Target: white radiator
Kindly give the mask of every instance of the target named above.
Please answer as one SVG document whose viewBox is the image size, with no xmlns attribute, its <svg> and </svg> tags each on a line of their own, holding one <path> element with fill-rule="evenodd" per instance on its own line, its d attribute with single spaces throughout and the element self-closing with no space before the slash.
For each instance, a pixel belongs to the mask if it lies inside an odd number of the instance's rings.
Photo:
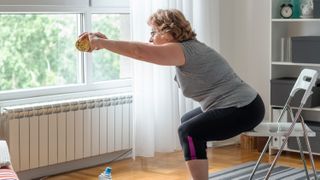
<svg viewBox="0 0 320 180">
<path fill-rule="evenodd" d="M 5 107 L 1 115 L 2 137 L 8 141 L 12 164 L 16 171 L 21 171 L 86 158 L 117 151 L 132 148 L 132 95 L 124 95 L 116 97 L 98 97 L 83 99 L 78 99 L 40 104 L 33 104 L 22 106 Z"/>
</svg>

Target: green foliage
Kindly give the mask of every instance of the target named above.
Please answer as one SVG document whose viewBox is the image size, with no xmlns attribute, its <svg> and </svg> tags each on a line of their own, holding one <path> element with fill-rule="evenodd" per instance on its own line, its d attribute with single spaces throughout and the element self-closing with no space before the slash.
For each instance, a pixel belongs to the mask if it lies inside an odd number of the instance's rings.
<svg viewBox="0 0 320 180">
<path fill-rule="evenodd" d="M 94 52 L 93 57 L 93 80 L 96 81 L 103 81 L 108 80 L 119 79 L 120 71 L 120 63 L 119 65 L 120 56 L 114 53 L 107 51 L 97 51 L 99 52 Z M 101 32 L 105 34 L 109 39 L 119 39 L 120 33 L 120 25 L 121 15 L 111 15 L 95 14 L 97 15 L 93 15 L 93 31 L 97 32 Z"/>
<path fill-rule="evenodd" d="M 77 15 L 52 15 L 30 14 L 2 14 L 0 17 L 0 73 L 0 90 L 10 90 L 57 85 L 73 83 L 77 83 L 77 53 L 73 47 L 74 37 L 77 33 L 76 29 L 77 27 Z"/>
<path fill-rule="evenodd" d="M 75 49 L 74 44 L 78 34 L 78 15 L 74 14 L 0 14 L 0 90 L 10 90 L 61 85 L 78 83 L 79 61 L 79 52 Z M 99 81 L 104 80 L 119 79 L 120 68 L 118 55 L 105 51 L 100 51 L 94 54 L 93 70 L 94 80 Z M 93 26 L 93 30 L 102 32 L 112 39 L 119 39 L 120 32 L 119 23 L 120 15 L 97 15 L 98 20 Z"/>
</svg>

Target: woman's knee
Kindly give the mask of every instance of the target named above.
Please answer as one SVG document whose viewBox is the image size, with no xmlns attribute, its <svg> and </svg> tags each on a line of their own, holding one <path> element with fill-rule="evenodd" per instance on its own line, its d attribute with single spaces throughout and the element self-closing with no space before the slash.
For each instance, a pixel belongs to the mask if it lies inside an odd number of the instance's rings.
<svg viewBox="0 0 320 180">
<path fill-rule="evenodd" d="M 178 129 L 178 134 L 181 140 L 182 139 L 183 139 L 188 136 L 188 129 L 186 125 L 182 124 L 181 124 Z"/>
<path fill-rule="evenodd" d="M 183 134 L 183 132 L 184 130 L 182 125 L 181 124 L 178 128 L 178 134 L 180 138 Z"/>
<path fill-rule="evenodd" d="M 184 156 L 186 161 L 197 159 L 207 159 L 206 154 L 206 141 L 201 138 L 192 136 L 192 128 L 184 124 L 179 126 L 178 131 L 180 142 L 181 145 L 183 150 Z"/>
</svg>

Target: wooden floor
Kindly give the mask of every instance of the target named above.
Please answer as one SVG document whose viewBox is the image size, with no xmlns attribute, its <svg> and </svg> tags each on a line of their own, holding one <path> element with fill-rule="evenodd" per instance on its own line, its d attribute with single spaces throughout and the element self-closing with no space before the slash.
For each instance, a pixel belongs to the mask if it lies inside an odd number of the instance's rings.
<svg viewBox="0 0 320 180">
<path fill-rule="evenodd" d="M 153 158 L 138 158 L 135 160 L 127 159 L 96 167 L 54 176 L 46 178 L 52 180 L 77 180 L 81 179 L 88 180 L 97 180 L 98 175 L 103 171 L 106 166 L 111 166 L 113 179 L 118 180 L 185 180 L 190 179 L 183 158 L 182 152 L 176 152 L 172 153 L 159 153 Z M 256 161 L 259 155 L 258 151 L 252 151 L 241 149 L 239 145 L 230 146 L 215 148 L 210 148 L 207 150 L 209 163 L 209 172 L 214 172 L 247 162 L 252 161 Z M 278 164 L 285 165 L 292 167 L 303 167 L 303 165 L 299 158 L 299 153 L 284 153 L 281 157 Z M 315 157 L 316 168 L 320 169 L 320 156 Z M 271 162 L 273 157 L 265 156 L 263 162 Z"/>
</svg>

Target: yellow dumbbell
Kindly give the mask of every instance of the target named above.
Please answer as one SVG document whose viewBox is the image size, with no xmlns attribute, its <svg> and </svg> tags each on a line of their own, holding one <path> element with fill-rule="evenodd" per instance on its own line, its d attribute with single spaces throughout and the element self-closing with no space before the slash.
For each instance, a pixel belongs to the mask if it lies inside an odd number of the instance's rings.
<svg viewBox="0 0 320 180">
<path fill-rule="evenodd" d="M 88 35 L 85 35 L 81 37 L 76 41 L 75 46 L 78 50 L 83 52 L 87 52 L 91 49 L 90 45 L 90 41 L 89 40 Z"/>
</svg>

